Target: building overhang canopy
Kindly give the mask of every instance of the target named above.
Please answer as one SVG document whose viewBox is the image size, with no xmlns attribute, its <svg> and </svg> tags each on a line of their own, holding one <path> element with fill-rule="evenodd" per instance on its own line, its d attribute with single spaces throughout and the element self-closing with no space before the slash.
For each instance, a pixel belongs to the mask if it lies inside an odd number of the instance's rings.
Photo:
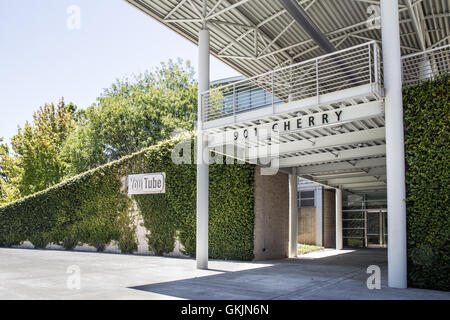
<svg viewBox="0 0 450 320">
<path fill-rule="evenodd" d="M 278 168 L 285 169 L 296 168 L 299 176 L 333 187 L 340 187 L 352 191 L 374 189 L 382 189 L 386 188 L 385 165 L 385 132 L 383 91 L 381 87 L 382 72 L 380 66 L 380 57 L 377 43 L 374 41 L 335 52 L 246 79 L 217 87 L 212 87 L 209 91 L 202 94 L 202 128 L 208 139 L 208 147 L 217 154 L 221 154 L 246 162 L 262 165 L 268 168 L 269 173 Z M 365 160 L 378 159 L 377 172 L 370 171 L 373 165 Z M 342 180 L 335 178 L 336 173 L 346 173 Z M 325 174 L 332 174 L 330 182 Z M 312 167 L 317 169 L 310 173 Z"/>
<path fill-rule="evenodd" d="M 213 55 L 244 75 L 249 77 L 281 67 L 313 58 L 325 54 L 319 47 L 283 7 L 278 0 L 207 0 L 206 21 L 211 33 L 210 49 Z M 379 0 L 299 0 L 299 4 L 335 48 L 340 50 L 373 40 L 381 44 L 381 37 L 379 13 Z M 399 0 L 399 6 L 402 56 L 450 44 L 450 9 L 448 0 Z M 198 34 L 204 23 L 202 12 L 203 0 L 125 0 L 195 44 L 198 42 Z"/>
</svg>

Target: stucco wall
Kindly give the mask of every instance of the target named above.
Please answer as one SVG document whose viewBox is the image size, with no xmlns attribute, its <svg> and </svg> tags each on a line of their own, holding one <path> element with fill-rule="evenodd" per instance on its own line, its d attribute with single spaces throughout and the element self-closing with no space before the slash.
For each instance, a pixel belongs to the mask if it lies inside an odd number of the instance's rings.
<svg viewBox="0 0 450 320">
<path fill-rule="evenodd" d="M 254 252 L 255 260 L 279 259 L 288 257 L 289 225 L 289 196 L 288 175 L 280 172 L 278 174 L 269 176 L 261 176 L 261 167 L 255 167 L 255 202 L 254 241 Z"/>
</svg>

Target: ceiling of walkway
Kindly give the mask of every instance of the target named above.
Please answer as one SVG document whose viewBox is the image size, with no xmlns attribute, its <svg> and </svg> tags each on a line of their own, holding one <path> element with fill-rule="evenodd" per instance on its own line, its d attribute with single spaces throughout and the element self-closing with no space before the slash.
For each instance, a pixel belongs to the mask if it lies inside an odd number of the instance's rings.
<svg viewBox="0 0 450 320">
<path fill-rule="evenodd" d="M 244 75 L 249 76 L 262 73 L 273 69 L 319 56 L 324 53 L 311 38 L 295 21 L 278 0 L 207 0 L 206 18 L 211 34 L 211 50 L 212 54 Z M 381 32 L 379 28 L 379 0 L 299 0 L 299 4 L 335 48 L 342 49 L 372 40 L 381 41 Z M 399 0 L 400 22 L 402 54 L 405 55 L 445 45 L 450 43 L 450 2 L 446 0 Z M 125 0 L 195 44 L 198 40 L 198 33 L 202 26 L 202 0 Z"/>
</svg>

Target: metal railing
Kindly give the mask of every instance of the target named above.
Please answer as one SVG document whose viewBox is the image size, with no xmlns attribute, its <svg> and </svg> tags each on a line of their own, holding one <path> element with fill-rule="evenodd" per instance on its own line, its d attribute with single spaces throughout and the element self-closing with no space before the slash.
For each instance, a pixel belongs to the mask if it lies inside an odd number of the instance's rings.
<svg viewBox="0 0 450 320">
<path fill-rule="evenodd" d="M 273 107 L 277 104 L 310 98 L 350 88 L 368 84 L 381 84 L 382 77 L 380 52 L 376 41 L 366 43 L 275 70 L 224 86 L 214 88 L 202 94 L 202 121 L 206 122 L 261 108 Z"/>
<path fill-rule="evenodd" d="M 426 80 L 434 79 L 439 76 L 450 71 L 450 45 L 444 46 L 422 52 L 409 55 L 402 57 L 403 85 L 410 85 L 421 81 Z"/>
</svg>

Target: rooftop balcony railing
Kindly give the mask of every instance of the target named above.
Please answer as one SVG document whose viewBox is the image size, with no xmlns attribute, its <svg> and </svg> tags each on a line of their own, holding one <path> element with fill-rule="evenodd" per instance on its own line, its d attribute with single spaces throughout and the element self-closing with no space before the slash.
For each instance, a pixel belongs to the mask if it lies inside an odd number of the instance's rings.
<svg viewBox="0 0 450 320">
<path fill-rule="evenodd" d="M 380 49 L 375 41 L 366 43 L 272 71 L 227 85 L 214 88 L 202 94 L 202 123 L 212 123 L 206 127 L 216 127 L 215 123 L 220 119 L 234 117 L 257 109 L 272 108 L 283 103 L 310 99 L 316 97 L 319 106 L 321 96 L 337 93 L 335 97 L 341 96 L 336 92 L 352 88 L 368 86 L 370 91 L 381 96 L 383 91 L 382 63 Z M 450 45 L 440 47 L 402 57 L 403 85 L 410 85 L 425 80 L 433 79 L 445 73 L 450 72 Z"/>
<path fill-rule="evenodd" d="M 334 92 L 364 85 L 369 85 L 380 92 L 382 75 L 381 68 L 380 50 L 376 42 L 372 41 L 367 43 L 342 50 L 299 63 L 278 69 L 237 82 L 212 89 L 202 94 L 202 119 L 204 123 L 227 117 L 235 116 L 239 114 L 262 108 L 269 108 L 279 104 L 316 97 L 319 102 L 319 97 Z"/>
<path fill-rule="evenodd" d="M 426 51 L 409 55 L 402 57 L 403 85 L 411 85 L 424 80 L 433 79 L 441 75 L 450 71 L 450 45 L 440 47 Z"/>
</svg>

